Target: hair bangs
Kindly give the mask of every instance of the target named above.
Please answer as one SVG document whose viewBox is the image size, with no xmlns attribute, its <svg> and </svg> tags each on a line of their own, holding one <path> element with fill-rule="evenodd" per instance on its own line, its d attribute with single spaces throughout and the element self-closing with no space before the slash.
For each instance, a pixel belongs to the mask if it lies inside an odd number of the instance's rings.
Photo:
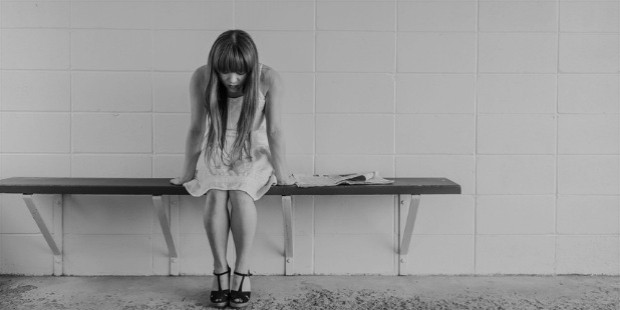
<svg viewBox="0 0 620 310">
<path fill-rule="evenodd" d="M 252 61 L 252 57 L 249 57 L 249 55 L 245 55 L 239 47 L 234 45 L 230 45 L 223 48 L 219 54 L 216 58 L 214 64 L 214 69 L 219 73 L 232 73 L 245 74 L 251 72 L 253 67 Z"/>
</svg>

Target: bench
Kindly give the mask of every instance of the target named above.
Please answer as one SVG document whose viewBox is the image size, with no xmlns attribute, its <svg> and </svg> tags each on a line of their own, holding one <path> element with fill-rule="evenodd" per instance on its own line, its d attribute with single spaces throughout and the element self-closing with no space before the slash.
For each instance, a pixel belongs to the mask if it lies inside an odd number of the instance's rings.
<svg viewBox="0 0 620 310">
<path fill-rule="evenodd" d="M 54 237 L 40 214 L 33 198 L 34 194 L 47 194 L 54 195 L 53 206 L 55 214 L 62 214 L 63 195 L 77 194 L 82 195 L 150 195 L 167 245 L 169 257 L 169 275 L 179 275 L 178 253 L 175 244 L 175 237 L 178 233 L 178 209 L 176 200 L 170 198 L 180 195 L 188 195 L 184 187 L 170 184 L 168 178 L 53 178 L 15 177 L 0 180 L 0 193 L 9 193 L 20 194 L 51 250 L 54 256 L 54 275 L 63 275 L 62 228 L 61 220 L 54 221 L 53 226 Z M 398 252 L 399 258 L 398 275 L 407 275 L 407 259 L 417 212 L 420 201 L 420 195 L 435 194 L 461 194 L 461 189 L 459 185 L 445 178 L 387 178 L 395 182 L 384 185 L 348 185 L 302 188 L 295 186 L 272 186 L 266 195 L 278 195 L 282 197 L 282 207 L 284 219 L 284 253 L 285 275 L 294 274 L 294 202 L 291 196 L 302 195 L 398 195 L 398 225 L 399 239 Z"/>
</svg>

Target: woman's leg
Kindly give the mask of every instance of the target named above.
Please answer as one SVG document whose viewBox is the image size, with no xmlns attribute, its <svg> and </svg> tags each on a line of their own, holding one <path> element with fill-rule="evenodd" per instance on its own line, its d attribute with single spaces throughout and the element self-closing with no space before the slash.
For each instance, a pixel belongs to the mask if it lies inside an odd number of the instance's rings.
<svg viewBox="0 0 620 310">
<path fill-rule="evenodd" d="M 236 256 L 235 271 L 244 274 L 248 272 L 249 264 L 250 254 L 254 239 L 257 223 L 257 213 L 254 201 L 245 191 L 229 191 L 229 198 L 232 204 L 231 219 L 231 228 L 235 244 Z M 241 279 L 241 276 L 234 276 L 232 281 L 231 290 L 238 290 Z M 244 281 L 242 291 L 249 291 L 251 286 L 247 277 Z"/>
<path fill-rule="evenodd" d="M 224 190 L 209 190 L 206 195 L 206 201 L 203 219 L 204 224 L 214 260 L 214 272 L 217 273 L 225 272 L 228 267 L 226 256 L 228 241 L 228 237 L 230 229 L 230 220 L 227 206 L 228 198 L 228 192 Z M 221 279 L 222 289 L 228 288 L 228 277 L 222 276 Z M 214 287 L 217 291 L 217 279 L 215 279 Z"/>
</svg>

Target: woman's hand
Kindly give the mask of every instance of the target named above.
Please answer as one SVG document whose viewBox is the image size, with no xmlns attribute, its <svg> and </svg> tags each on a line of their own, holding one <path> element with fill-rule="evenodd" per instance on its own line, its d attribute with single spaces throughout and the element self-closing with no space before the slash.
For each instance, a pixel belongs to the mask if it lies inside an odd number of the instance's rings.
<svg viewBox="0 0 620 310">
<path fill-rule="evenodd" d="M 191 181 L 191 178 L 183 177 L 178 177 L 170 180 L 170 183 L 174 185 L 182 185 L 187 182 Z"/>
<path fill-rule="evenodd" d="M 290 174 L 285 176 L 279 177 L 276 176 L 277 181 L 277 185 L 293 185 L 295 182 L 295 180 L 292 174 Z"/>
</svg>

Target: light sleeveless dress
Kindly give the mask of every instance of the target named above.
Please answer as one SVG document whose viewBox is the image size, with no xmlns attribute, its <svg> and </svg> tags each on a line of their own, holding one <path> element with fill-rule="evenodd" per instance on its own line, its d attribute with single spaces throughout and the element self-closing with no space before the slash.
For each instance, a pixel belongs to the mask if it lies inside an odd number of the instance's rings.
<svg viewBox="0 0 620 310">
<path fill-rule="evenodd" d="M 237 135 L 236 125 L 239 118 L 243 102 L 243 97 L 228 98 L 228 116 L 226 136 L 226 142 L 224 150 L 224 163 L 220 156 L 221 151 L 217 148 L 212 159 L 205 155 L 206 142 L 206 133 L 203 141 L 201 154 L 198 161 L 194 179 L 183 185 L 192 196 L 201 196 L 207 193 L 210 189 L 229 190 L 240 190 L 245 192 L 255 200 L 260 199 L 269 189 L 273 185 L 277 183 L 273 167 L 270 161 L 271 156 L 266 131 L 266 122 L 264 113 L 265 97 L 259 90 L 259 99 L 257 103 L 257 109 L 254 120 L 253 130 L 251 134 L 252 139 L 251 158 L 243 158 L 229 166 L 230 161 L 226 155 L 230 153 L 232 146 Z"/>
</svg>

